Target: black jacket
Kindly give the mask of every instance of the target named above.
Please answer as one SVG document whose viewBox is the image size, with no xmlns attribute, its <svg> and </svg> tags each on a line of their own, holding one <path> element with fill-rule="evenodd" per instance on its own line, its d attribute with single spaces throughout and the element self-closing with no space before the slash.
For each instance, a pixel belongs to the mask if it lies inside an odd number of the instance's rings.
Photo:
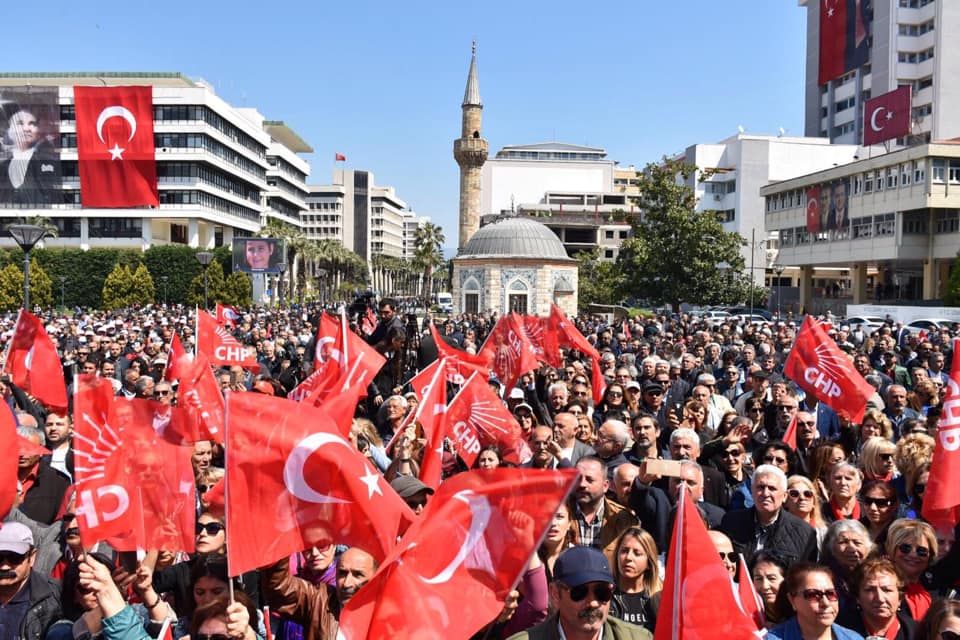
<svg viewBox="0 0 960 640">
<path fill-rule="evenodd" d="M 788 565 L 798 561 L 816 562 L 818 553 L 816 532 L 814 528 L 802 520 L 781 509 L 778 519 L 773 525 L 763 550 L 774 553 L 784 559 Z M 723 518 L 719 529 L 731 539 L 735 551 L 743 554 L 749 563 L 756 551 L 756 539 L 757 524 L 755 508 L 727 512 Z"/>
<path fill-rule="evenodd" d="M 42 640 L 53 623 L 61 617 L 60 586 L 56 581 L 40 574 L 32 570 L 29 576 L 30 604 L 20 626 L 20 640 Z"/>
<path fill-rule="evenodd" d="M 31 519 L 43 524 L 49 525 L 53 523 L 63 500 L 64 496 L 70 485 L 70 480 L 64 475 L 51 466 L 52 455 L 48 454 L 41 457 L 38 467 L 36 480 L 24 496 L 20 510 Z"/>
</svg>

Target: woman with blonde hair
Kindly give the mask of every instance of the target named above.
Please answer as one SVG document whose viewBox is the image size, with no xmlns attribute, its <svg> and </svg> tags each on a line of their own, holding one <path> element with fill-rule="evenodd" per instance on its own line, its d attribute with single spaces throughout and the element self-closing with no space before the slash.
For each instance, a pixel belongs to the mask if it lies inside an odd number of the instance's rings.
<svg viewBox="0 0 960 640">
<path fill-rule="evenodd" d="M 903 518 L 893 522 L 888 529 L 885 550 L 887 555 L 904 576 L 906 584 L 904 598 L 914 620 L 922 620 L 933 601 L 931 595 L 919 582 L 923 574 L 936 560 L 938 546 L 934 529 L 927 522 Z"/>
<path fill-rule="evenodd" d="M 864 442 L 859 461 L 861 470 L 866 480 L 883 480 L 891 483 L 899 474 L 895 461 L 896 447 L 890 440 L 880 437 L 873 437 Z"/>
<path fill-rule="evenodd" d="M 940 389 L 934 384 L 932 380 L 927 379 L 919 381 L 915 384 L 912 393 L 908 394 L 908 406 L 923 415 L 928 408 L 940 405 Z"/>
<path fill-rule="evenodd" d="M 927 463 L 931 462 L 935 446 L 935 439 L 928 435 L 919 433 L 914 433 L 901 437 L 897 443 L 894 461 L 899 472 L 905 477 L 909 478 L 917 468 Z"/>
<path fill-rule="evenodd" d="M 620 535 L 614 546 L 615 552 L 612 564 L 615 588 L 610 607 L 610 615 L 629 623 L 645 627 L 652 632 L 656 625 L 656 617 L 659 607 L 662 584 L 659 573 L 657 547 L 651 535 L 639 527 L 630 527 Z"/>
<path fill-rule="evenodd" d="M 821 548 L 827 529 L 827 525 L 823 518 L 821 511 L 822 507 L 819 493 L 812 480 L 802 475 L 793 475 L 788 478 L 787 487 L 787 496 L 784 502 L 784 508 L 790 513 L 800 518 L 812 526 L 817 532 L 818 549 Z"/>
<path fill-rule="evenodd" d="M 865 443 L 869 438 L 878 436 L 892 441 L 893 435 L 893 427 L 892 423 L 888 417 L 880 411 L 876 409 L 868 409 L 864 414 L 860 424 L 858 440 L 855 447 L 855 452 L 858 457 Z"/>
</svg>

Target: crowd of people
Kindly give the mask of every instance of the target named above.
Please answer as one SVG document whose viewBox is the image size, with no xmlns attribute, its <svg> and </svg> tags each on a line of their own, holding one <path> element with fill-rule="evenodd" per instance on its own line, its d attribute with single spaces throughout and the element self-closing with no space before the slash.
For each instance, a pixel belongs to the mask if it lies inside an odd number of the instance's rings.
<svg viewBox="0 0 960 640">
<path fill-rule="evenodd" d="M 656 627 L 666 562 L 681 484 L 692 497 L 733 583 L 751 581 L 762 602 L 767 637 L 787 639 L 897 638 L 903 640 L 954 640 L 960 636 L 960 549 L 954 545 L 956 528 L 925 522 L 922 507 L 953 354 L 953 329 L 919 337 L 894 321 L 873 332 L 837 323 L 828 333 L 875 391 L 860 423 L 851 422 L 782 374 L 802 318 L 751 324 L 681 314 L 616 320 L 580 315 L 573 323 L 600 354 L 598 369 L 579 351 L 563 349 L 563 367 L 543 365 L 522 375 L 511 389 L 492 374 L 489 383 L 519 424 L 526 447 L 518 466 L 543 469 L 574 468 L 580 473 L 574 490 L 558 511 L 500 616 L 476 634 L 476 638 L 649 638 Z M 233 579 L 227 574 L 225 518 L 204 499 L 224 476 L 221 443 L 194 443 L 192 457 L 198 494 L 195 554 L 148 551 L 130 561 L 103 544 L 84 549 L 75 511 L 72 416 L 50 412 L 4 376 L 0 388 L 23 437 L 50 452 L 19 456 L 16 505 L 0 527 L 0 638 L 16 640 L 72 639 L 142 640 L 171 627 L 173 638 L 312 640 L 336 638 L 340 611 L 377 570 L 377 561 L 363 549 L 332 545 L 307 550 Z M 355 411 L 351 440 L 417 515 L 428 505 L 434 490 L 417 478 L 426 441 L 407 417 L 420 401 L 409 380 L 438 356 L 430 324 L 449 347 L 477 354 L 497 321 L 488 315 L 408 316 L 391 299 L 382 299 L 368 312 L 355 313 L 352 328 L 387 359 Z M 177 404 L 177 382 L 164 379 L 174 333 L 189 349 L 196 339 L 191 309 L 157 306 L 123 311 L 43 315 L 47 333 L 58 345 L 68 390 L 79 372 L 108 379 L 119 396 Z M 287 396 L 315 367 L 319 308 L 244 310 L 230 332 L 257 355 L 259 372 L 235 366 L 215 371 L 221 390 Z M 473 467 L 487 469 L 518 464 L 494 443 L 484 445 Z M 443 477 L 468 471 L 452 437 L 444 446 Z M 0 320 L 0 343 L 9 342 L 16 317 Z M 796 447 L 783 440 L 790 423 L 796 424 Z M 604 376 L 598 402 L 593 370 Z"/>
</svg>

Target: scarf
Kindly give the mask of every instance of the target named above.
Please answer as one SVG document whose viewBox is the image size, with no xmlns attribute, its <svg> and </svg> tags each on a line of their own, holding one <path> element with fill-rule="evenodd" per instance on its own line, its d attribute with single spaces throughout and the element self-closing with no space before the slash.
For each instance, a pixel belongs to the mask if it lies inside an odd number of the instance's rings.
<svg viewBox="0 0 960 640">
<path fill-rule="evenodd" d="M 844 516 L 832 498 L 829 503 L 830 508 L 835 520 L 851 519 L 855 520 L 859 520 L 861 516 L 861 508 L 859 502 L 855 500 L 853 510 L 849 516 Z"/>
<path fill-rule="evenodd" d="M 932 601 L 931 594 L 920 584 L 915 582 L 907 585 L 904 598 L 914 619 L 919 621 L 923 619 L 931 605 Z"/>
</svg>

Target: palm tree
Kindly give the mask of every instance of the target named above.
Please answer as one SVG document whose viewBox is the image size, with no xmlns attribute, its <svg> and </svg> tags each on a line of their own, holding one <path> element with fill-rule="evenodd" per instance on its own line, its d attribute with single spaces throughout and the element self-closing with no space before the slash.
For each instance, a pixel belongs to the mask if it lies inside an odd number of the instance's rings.
<svg viewBox="0 0 960 640">
<path fill-rule="evenodd" d="M 427 300 L 433 294 L 433 275 L 436 268 L 442 264 L 443 258 L 441 250 L 445 237 L 440 227 L 430 222 L 426 222 L 419 227 L 416 232 L 416 249 L 413 262 L 414 266 L 423 273 L 425 277 L 419 294 Z"/>
</svg>

